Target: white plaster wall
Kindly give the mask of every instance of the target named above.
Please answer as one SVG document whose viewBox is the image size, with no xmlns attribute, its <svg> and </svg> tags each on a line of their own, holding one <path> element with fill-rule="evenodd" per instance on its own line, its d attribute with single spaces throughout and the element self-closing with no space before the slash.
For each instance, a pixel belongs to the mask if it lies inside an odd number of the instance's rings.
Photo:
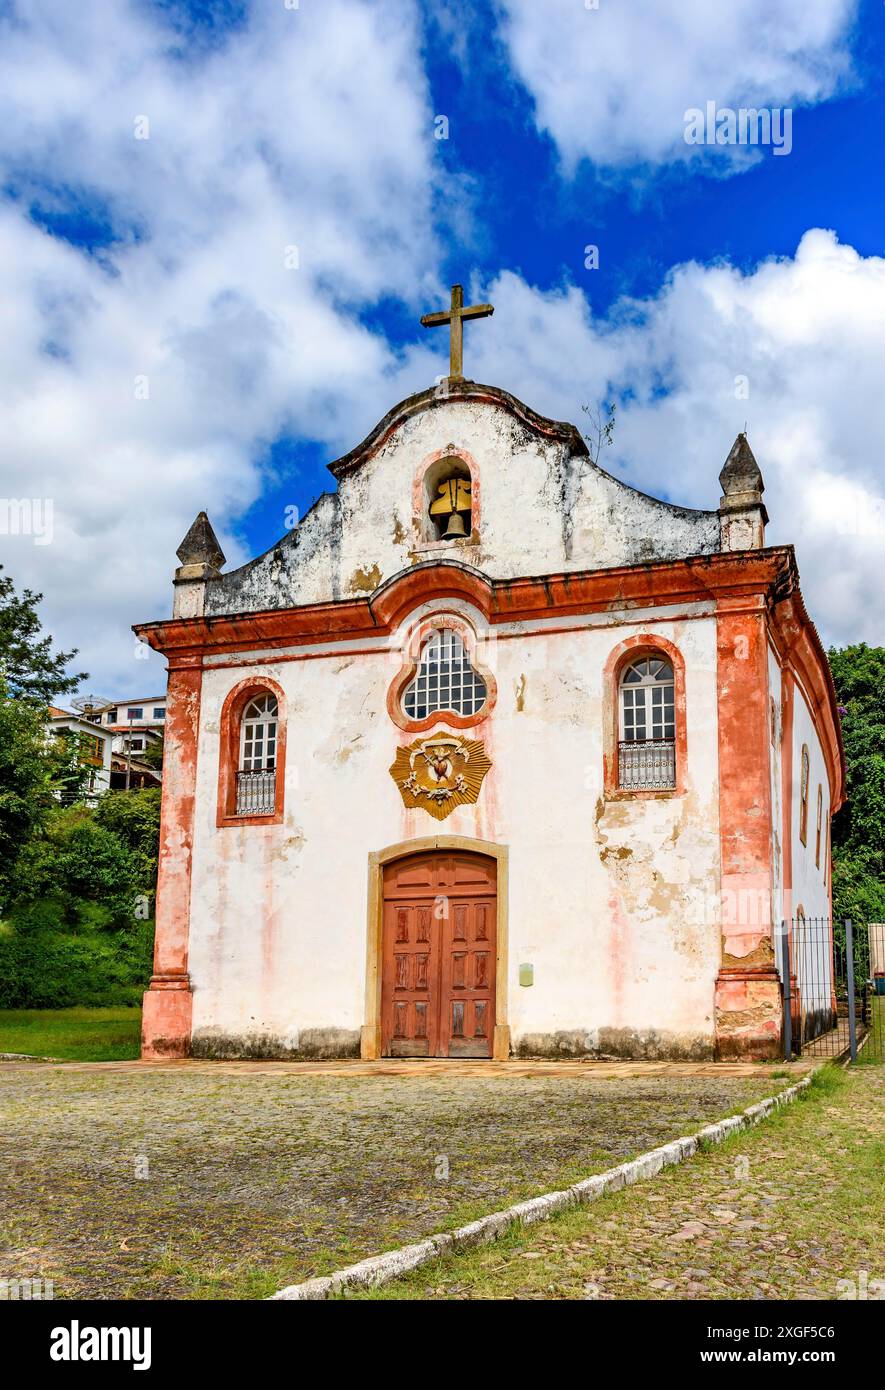
<svg viewBox="0 0 885 1390">
<path fill-rule="evenodd" d="M 831 792 L 822 750 L 801 684 L 797 682 L 794 704 L 793 733 L 793 802 L 791 814 L 792 832 L 792 851 L 793 907 L 794 913 L 801 905 L 807 918 L 829 916 L 829 891 L 825 879 L 825 831 L 831 798 Z M 807 744 L 810 757 L 807 844 L 803 845 L 800 839 L 801 752 L 803 744 Z M 823 787 L 823 813 L 820 866 L 815 864 L 817 795 L 818 786 Z"/>
<path fill-rule="evenodd" d="M 829 889 L 826 882 L 825 833 L 831 794 L 822 750 L 802 687 L 797 681 L 794 703 L 793 736 L 793 793 L 791 813 L 792 841 L 793 915 L 802 907 L 806 924 L 796 923 L 793 929 L 793 962 L 800 989 L 803 1011 L 829 1009 L 831 984 L 830 907 Z M 807 843 L 803 845 L 800 838 L 801 752 L 804 743 L 809 747 L 810 763 L 807 831 Z M 820 866 L 816 865 L 817 786 L 823 787 L 823 813 L 821 839 Z"/>
<path fill-rule="evenodd" d="M 499 686 L 497 708 L 469 737 L 483 738 L 492 763 L 476 806 L 461 807 L 440 823 L 420 809 L 407 810 L 388 771 L 399 743 L 412 742 L 385 713 L 386 689 L 399 668 L 399 657 L 382 651 L 275 662 L 249 671 L 272 676 L 286 691 L 288 718 L 285 824 L 215 829 L 220 712 L 226 694 L 245 674 L 243 667 L 206 670 L 202 693 L 190 940 L 195 1035 L 265 1036 L 295 1048 L 309 1030 L 341 1029 L 354 1036 L 364 1020 L 368 853 L 392 844 L 436 833 L 467 835 L 510 847 L 509 1018 L 515 1043 L 561 1033 L 563 1046 L 607 1047 L 633 1029 L 654 1049 L 654 1032 L 687 1048 L 713 1044 L 713 988 L 720 956 L 715 620 L 709 616 L 662 623 L 655 629 L 679 647 L 685 657 L 688 716 L 688 762 L 686 794 L 668 800 L 603 801 L 602 671 L 611 649 L 628 635 L 649 629 L 636 623 L 578 628 L 564 634 L 524 634 L 496 640 L 489 658 Z M 519 963 L 534 965 L 534 986 L 518 986 Z"/>
<path fill-rule="evenodd" d="M 406 419 L 375 455 L 342 479 L 338 495 L 325 495 L 300 524 L 262 557 L 208 585 L 205 605 L 209 613 L 251 611 L 346 598 L 368 592 L 416 562 L 429 558 L 413 509 L 413 479 L 420 464 L 442 450 L 467 450 L 478 468 L 482 512 L 476 539 L 432 551 L 433 558 L 457 559 L 497 579 L 608 567 L 717 551 L 720 546 L 719 514 L 674 507 L 631 489 L 581 457 L 570 457 L 565 444 L 535 435 L 502 406 L 488 403 L 452 401 Z M 715 471 L 711 466 L 710 497 L 716 494 Z"/>
</svg>

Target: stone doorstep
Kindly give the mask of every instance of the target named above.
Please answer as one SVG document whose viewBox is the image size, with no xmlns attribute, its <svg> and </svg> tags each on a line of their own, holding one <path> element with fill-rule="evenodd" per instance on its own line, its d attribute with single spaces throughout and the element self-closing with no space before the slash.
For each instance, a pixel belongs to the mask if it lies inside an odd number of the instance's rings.
<svg viewBox="0 0 885 1390">
<path fill-rule="evenodd" d="M 693 1136 L 679 1138 L 595 1176 L 584 1179 L 566 1189 L 547 1193 L 480 1218 L 450 1233 L 434 1234 L 423 1241 L 372 1257 L 328 1275 L 285 1287 L 266 1301 L 321 1301 L 350 1287 L 372 1287 L 388 1283 L 440 1256 L 456 1254 L 500 1238 L 512 1224 L 528 1225 L 546 1219 L 559 1212 L 592 1201 L 640 1181 L 652 1179 L 666 1167 L 680 1163 L 696 1154 L 704 1143 L 718 1143 L 734 1133 L 753 1127 L 781 1106 L 792 1102 L 809 1084 L 817 1066 L 792 1086 L 751 1106 L 739 1114 L 705 1126 Z"/>
</svg>

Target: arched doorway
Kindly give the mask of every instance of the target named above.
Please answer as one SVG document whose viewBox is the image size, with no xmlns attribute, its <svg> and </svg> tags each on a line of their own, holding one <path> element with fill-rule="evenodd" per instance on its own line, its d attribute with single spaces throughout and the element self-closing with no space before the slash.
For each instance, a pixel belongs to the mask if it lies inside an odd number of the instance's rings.
<svg viewBox="0 0 885 1390">
<path fill-rule="evenodd" d="M 381 867 L 381 949 L 380 1050 L 382 1056 L 488 1058 L 494 1055 L 498 961 L 498 861 L 495 856 L 467 849 L 437 847 L 391 859 Z"/>
</svg>

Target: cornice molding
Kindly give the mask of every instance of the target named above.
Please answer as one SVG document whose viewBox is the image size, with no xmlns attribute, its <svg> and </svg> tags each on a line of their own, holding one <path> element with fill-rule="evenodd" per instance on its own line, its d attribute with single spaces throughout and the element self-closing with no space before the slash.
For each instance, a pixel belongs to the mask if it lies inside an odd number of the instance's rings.
<svg viewBox="0 0 885 1390">
<path fill-rule="evenodd" d="M 684 560 L 511 579 L 493 579 L 466 565 L 449 560 L 426 561 L 403 570 L 366 597 L 255 612 L 167 620 L 136 625 L 133 629 L 140 639 L 182 665 L 210 653 L 246 650 L 286 643 L 314 643 L 387 635 L 411 612 L 425 604 L 460 598 L 472 603 L 490 624 L 629 608 L 651 607 L 706 600 L 759 607 L 759 598 L 793 591 L 797 578 L 791 546 L 693 557 Z"/>
</svg>

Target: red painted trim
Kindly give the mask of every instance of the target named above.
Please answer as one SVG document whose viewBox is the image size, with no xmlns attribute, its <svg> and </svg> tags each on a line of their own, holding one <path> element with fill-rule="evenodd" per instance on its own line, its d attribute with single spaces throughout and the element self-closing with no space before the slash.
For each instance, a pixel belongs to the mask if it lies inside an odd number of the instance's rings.
<svg viewBox="0 0 885 1390">
<path fill-rule="evenodd" d="M 491 671 L 477 659 L 478 638 L 472 627 L 458 615 L 443 611 L 432 615 L 415 626 L 409 635 L 403 653 L 404 665 L 389 687 L 386 701 L 388 714 L 394 724 L 406 732 L 424 732 L 442 721 L 448 726 L 461 729 L 473 728 L 489 717 L 497 701 L 497 684 Z M 481 710 L 473 716 L 464 716 L 451 711 L 436 711 L 422 720 L 410 720 L 402 710 L 401 697 L 406 687 L 416 673 L 421 652 L 427 637 L 433 632 L 442 629 L 454 629 L 461 636 L 473 666 L 486 683 L 487 699 Z"/>
<path fill-rule="evenodd" d="M 266 667 L 269 658 L 275 666 L 289 662 L 298 662 L 314 660 L 339 660 L 344 657 L 369 657 L 388 654 L 391 647 L 383 645 L 367 649 L 335 643 L 329 650 L 318 650 L 311 646 L 296 650 L 286 650 L 282 644 L 275 650 L 272 659 L 258 653 L 251 655 L 237 653 L 225 654 L 225 659 L 206 664 L 205 669 L 215 671 L 245 669 L 252 667 Z M 613 618 L 610 623 L 581 626 L 558 625 L 552 621 L 537 629 L 521 629 L 509 632 L 497 627 L 494 632 L 494 639 L 496 643 L 536 636 L 544 637 L 568 635 L 589 630 L 606 631 L 624 626 L 622 618 Z M 711 614 L 686 612 L 657 616 L 645 614 L 642 619 L 644 626 L 702 621 L 709 618 Z"/>
<path fill-rule="evenodd" d="M 282 688 L 276 681 L 264 676 L 247 677 L 233 687 L 225 698 L 220 717 L 219 765 L 216 828 L 252 825 L 273 825 L 282 823 L 284 816 L 284 803 L 287 721 L 285 695 Z M 257 695 L 268 691 L 275 695 L 278 705 L 276 773 L 275 782 L 275 810 L 269 814 L 236 815 L 237 775 L 239 764 L 242 715 L 249 702 Z"/>
<path fill-rule="evenodd" d="M 171 667 L 181 661 L 199 661 L 206 653 L 237 652 L 388 634 L 411 612 L 424 604 L 458 598 L 472 603 L 490 624 L 651 606 L 659 607 L 710 599 L 736 613 L 743 598 L 746 612 L 754 612 L 760 595 L 767 601 L 770 635 L 782 665 L 790 666 L 809 697 L 809 705 L 826 761 L 834 814 L 844 801 L 844 757 L 832 678 L 823 648 L 802 602 L 792 547 L 775 547 L 762 550 L 691 557 L 685 560 L 510 580 L 491 580 L 464 565 L 448 561 L 426 561 L 396 575 L 369 597 L 248 614 L 175 620 L 136 626 L 137 636 L 168 656 Z"/>
<path fill-rule="evenodd" d="M 494 582 L 475 571 L 457 563 L 430 561 L 403 572 L 376 591 L 369 600 L 375 619 L 385 633 L 394 630 L 404 618 L 427 602 L 440 603 L 453 599 L 465 600 L 473 605 L 487 621 L 493 620 L 495 604 Z"/>
<path fill-rule="evenodd" d="M 788 582 L 795 569 L 790 548 L 698 557 L 681 561 L 508 580 L 492 580 L 465 565 L 451 561 L 429 561 L 413 566 L 390 579 L 369 597 L 250 613 L 183 619 L 137 625 L 135 630 L 141 640 L 170 656 L 197 657 L 209 652 L 238 651 L 295 643 L 306 644 L 387 634 L 409 613 L 422 604 L 456 598 L 471 602 L 491 624 L 649 606 L 655 607 L 714 599 L 723 594 L 753 596 Z"/>
<path fill-rule="evenodd" d="M 744 605 L 729 607 L 725 601 L 717 611 L 717 655 L 720 846 L 724 964 L 739 969 L 741 960 L 755 951 L 765 937 L 772 937 L 772 865 L 773 861 L 769 713 L 768 648 L 765 611 L 761 603 L 755 611 L 747 611 Z"/>
<path fill-rule="evenodd" d="M 167 692 L 158 872 L 155 916 L 154 971 L 144 1002 L 142 1029 L 142 1057 L 186 1056 L 190 1047 L 191 1000 L 188 961 L 193 842 L 202 672 L 200 667 L 182 665 L 170 670 Z M 167 999 L 169 992 L 180 997 Z"/>
<path fill-rule="evenodd" d="M 603 778 L 605 799 L 649 799 L 670 798 L 684 793 L 687 763 L 687 729 L 684 657 L 678 647 L 659 634 L 642 633 L 625 639 L 613 648 L 606 662 L 603 674 Z M 676 784 L 674 789 L 639 791 L 618 787 L 619 702 L 620 680 L 625 667 L 644 654 L 659 654 L 666 655 L 674 669 L 675 761 Z"/>
</svg>

